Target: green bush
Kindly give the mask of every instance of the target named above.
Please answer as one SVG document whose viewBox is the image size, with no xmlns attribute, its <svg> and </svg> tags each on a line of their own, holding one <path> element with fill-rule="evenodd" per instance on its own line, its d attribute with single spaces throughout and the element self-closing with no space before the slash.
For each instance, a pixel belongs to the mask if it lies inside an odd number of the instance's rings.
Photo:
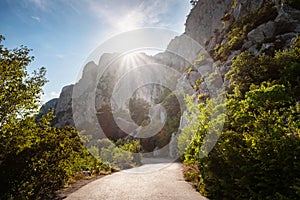
<svg viewBox="0 0 300 200">
<path fill-rule="evenodd" d="M 247 92 L 245 100 L 230 100 L 227 104 L 228 114 L 228 120 L 226 123 L 226 127 L 214 149 L 210 153 L 207 157 L 200 159 L 201 151 L 201 147 L 205 142 L 203 139 L 207 133 L 208 126 L 209 122 L 205 122 L 205 114 L 201 114 L 202 117 L 194 123 L 198 127 L 191 124 L 188 127 L 192 134 L 197 130 L 184 154 L 184 162 L 192 166 L 196 164 L 199 170 L 198 177 L 189 171 L 185 176 L 197 181 L 195 184 L 202 193 L 212 199 L 274 199 L 280 196 L 283 198 L 295 199 L 299 198 L 295 189 L 299 187 L 299 181 L 295 175 L 300 173 L 300 163 L 297 158 L 300 153 L 300 142 L 299 137 L 294 134 L 299 132 L 299 128 L 300 120 L 296 118 L 299 111 L 295 111 L 293 106 L 289 107 L 291 100 L 287 94 L 284 86 L 280 85 L 275 85 L 271 87 L 263 87 Z M 208 109 L 202 106 L 202 113 Z M 196 129 L 192 129 L 193 125 Z"/>
<path fill-rule="evenodd" d="M 226 77 L 230 80 L 228 101 L 218 106 L 213 106 L 214 99 L 208 99 L 205 103 L 195 103 L 194 98 L 189 96 L 186 100 L 189 113 L 187 117 L 188 123 L 178 141 L 178 148 L 184 152 L 183 161 L 189 168 L 184 171 L 186 179 L 193 181 L 195 186 L 203 195 L 213 199 L 300 199 L 300 183 L 299 179 L 300 169 L 299 157 L 300 153 L 300 107 L 299 103 L 300 67 L 300 41 L 298 37 L 290 50 L 280 51 L 273 56 L 262 55 L 258 57 L 245 53 L 241 54 L 233 63 L 232 68 Z M 215 118 L 215 123 L 222 122 L 222 112 L 215 112 L 219 108 L 226 107 L 226 119 L 223 130 L 217 143 L 208 156 L 202 158 L 205 149 L 201 148 L 210 140 L 205 140 L 206 136 L 211 129 L 212 122 L 211 115 Z"/>
<path fill-rule="evenodd" d="M 300 79 L 299 75 L 300 57 L 300 38 L 297 37 L 291 49 L 287 50 L 277 51 L 274 56 L 270 56 L 263 54 L 257 57 L 252 55 L 248 52 L 244 52 L 239 55 L 234 61 L 230 70 L 225 76 L 226 79 L 230 81 L 229 90 L 229 94 L 235 93 L 235 96 L 239 94 L 243 96 L 245 92 L 249 90 L 251 85 L 258 85 L 264 81 L 268 81 L 289 86 L 290 93 L 296 98 L 300 96 Z"/>
<path fill-rule="evenodd" d="M 114 143 L 110 141 L 107 139 L 102 139 L 97 142 L 100 144 L 105 144 L 104 146 L 100 146 L 99 153 L 98 157 L 99 157 L 101 161 L 109 163 L 112 166 L 117 168 L 124 169 L 134 167 L 141 164 L 141 155 L 140 153 L 141 149 L 140 142 L 136 140 L 126 140 L 124 141 L 120 139 L 116 142 Z M 95 149 L 95 146 L 91 147 Z"/>
<path fill-rule="evenodd" d="M 42 68 L 31 75 L 27 72 L 27 67 L 34 58 L 29 55 L 30 51 L 27 47 L 17 48 L 13 50 L 9 50 L 0 45 L 0 126 L 0 199 L 53 199 L 55 191 L 61 188 L 68 180 L 72 176 L 78 171 L 89 169 L 101 170 L 102 164 L 93 157 L 83 146 L 77 132 L 74 128 L 67 127 L 63 129 L 48 126 L 53 118 L 51 113 L 37 120 L 35 115 L 38 111 L 41 88 L 45 83 L 45 69 Z M 0 42 L 5 38 L 0 35 Z"/>
</svg>

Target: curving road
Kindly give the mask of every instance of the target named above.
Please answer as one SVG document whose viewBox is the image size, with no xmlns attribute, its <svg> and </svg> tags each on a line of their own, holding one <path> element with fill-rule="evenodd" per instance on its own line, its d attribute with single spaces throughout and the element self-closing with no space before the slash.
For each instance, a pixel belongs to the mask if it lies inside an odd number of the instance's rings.
<svg viewBox="0 0 300 200">
<path fill-rule="evenodd" d="M 204 200 L 206 199 L 193 189 L 191 185 L 184 180 L 181 170 L 181 163 L 169 163 L 168 160 L 160 159 L 146 159 L 145 164 L 139 167 L 112 174 L 99 179 L 88 184 L 71 194 L 65 199 L 70 200 Z"/>
</svg>

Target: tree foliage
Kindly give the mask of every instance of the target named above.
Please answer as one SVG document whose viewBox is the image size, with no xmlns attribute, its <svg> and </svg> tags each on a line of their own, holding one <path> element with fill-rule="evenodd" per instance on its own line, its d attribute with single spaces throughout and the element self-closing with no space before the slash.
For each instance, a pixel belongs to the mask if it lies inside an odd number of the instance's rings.
<svg viewBox="0 0 300 200">
<path fill-rule="evenodd" d="M 33 61 L 30 51 L 27 47 L 22 47 L 10 50 L 1 45 L 0 46 L 0 132 L 0 199 L 53 199 L 54 192 L 64 185 L 70 176 L 74 175 L 77 171 L 89 169 L 100 169 L 103 165 L 95 159 L 83 146 L 77 132 L 74 128 L 67 127 L 63 129 L 58 129 L 49 125 L 53 115 L 50 113 L 37 121 L 35 115 L 38 111 L 40 95 L 42 91 L 41 87 L 45 84 L 45 69 L 41 68 L 30 75 L 27 70 L 28 65 Z M 1 35 L 0 42 L 4 39 Z"/>
<path fill-rule="evenodd" d="M 131 168 L 141 164 L 141 146 L 139 141 L 137 140 L 124 140 L 120 139 L 115 142 L 115 143 L 112 141 L 106 138 L 107 139 L 100 139 L 95 142 L 96 143 L 89 148 L 90 152 L 95 152 L 94 156 L 98 158 L 102 161 L 107 163 L 111 166 L 121 169 L 127 168 Z"/>
<path fill-rule="evenodd" d="M 226 75 L 226 79 L 230 80 L 229 92 L 234 94 L 243 96 L 245 92 L 249 90 L 251 85 L 258 85 L 263 82 L 266 81 L 272 82 L 272 84 L 283 84 L 290 87 L 291 94 L 295 97 L 300 97 L 300 79 L 299 75 L 300 61 L 300 39 L 298 38 L 294 43 L 291 50 L 285 50 L 276 52 L 274 56 L 271 56 L 263 54 L 259 56 L 254 56 L 248 52 L 244 52 L 239 55 L 233 63 L 230 71 Z"/>
<path fill-rule="evenodd" d="M 187 166 L 185 172 L 185 176 L 188 180 L 192 181 L 202 194 L 212 199 L 300 199 L 300 163 L 299 159 L 300 153 L 300 116 L 299 97 L 300 63 L 299 56 L 300 38 L 297 38 L 290 50 L 277 51 L 274 56 L 263 55 L 256 57 L 246 52 L 236 58 L 227 76 L 230 81 L 228 92 L 228 101 L 219 106 L 226 106 L 226 119 L 223 130 L 217 143 L 207 157 L 201 158 L 201 148 L 205 143 L 204 138 L 209 130 L 210 116 L 215 107 L 210 106 L 212 100 L 207 100 L 206 104 L 197 104 L 190 98 L 186 99 L 190 113 L 186 118 L 190 120 L 179 141 L 179 146 L 184 152 L 184 162 Z M 187 142 L 191 144 L 182 149 L 182 143 Z"/>
<path fill-rule="evenodd" d="M 29 76 L 29 74 L 26 68 L 33 60 L 34 58 L 29 55 L 30 51 L 27 47 L 21 46 L 21 48 L 16 48 L 12 50 L 3 47 L 1 42 L 5 38 L 2 36 L 0 36 L 0 66 L 1 64 L 0 73 L 0 124 L 4 124 L 17 117 L 23 117 L 27 115 L 31 114 L 32 110 L 37 109 L 39 97 L 42 91 L 41 88 L 45 83 L 46 81 L 44 77 L 45 75 L 45 67 L 38 70 L 33 72 L 33 76 Z"/>
</svg>

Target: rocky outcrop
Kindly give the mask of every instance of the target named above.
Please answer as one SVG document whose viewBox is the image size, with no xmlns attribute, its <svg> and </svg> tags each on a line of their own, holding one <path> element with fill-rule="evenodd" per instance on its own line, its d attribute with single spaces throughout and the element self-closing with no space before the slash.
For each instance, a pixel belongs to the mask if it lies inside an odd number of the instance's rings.
<svg viewBox="0 0 300 200">
<path fill-rule="evenodd" d="M 60 94 L 55 110 L 56 122 L 55 126 L 59 128 L 61 128 L 67 126 L 75 126 L 74 119 L 73 121 L 72 102 L 72 94 L 74 85 L 70 85 L 63 87 L 63 88 Z"/>
<path fill-rule="evenodd" d="M 204 45 L 209 38 L 213 35 L 216 30 L 222 28 L 222 22 L 221 20 L 225 12 L 229 10 L 233 0 L 199 0 L 195 7 L 191 11 L 187 18 L 186 23 L 185 34 L 201 44 Z"/>
<path fill-rule="evenodd" d="M 157 63 L 171 67 L 180 73 L 176 83 L 176 90 L 180 93 L 210 96 L 218 95 L 227 84 L 224 77 L 231 67 L 233 61 L 242 51 L 248 51 L 254 55 L 267 54 L 273 54 L 275 50 L 289 48 L 296 36 L 300 31 L 300 11 L 276 0 L 199 0 L 188 16 L 186 23 L 185 33 L 171 40 L 165 52 L 152 56 L 144 54 L 139 54 L 140 58 L 138 65 Z M 98 64 L 91 62 L 86 65 L 83 71 L 81 79 L 73 86 L 66 86 L 62 91 L 59 99 L 47 103 L 42 109 L 44 113 L 51 108 L 55 108 L 55 114 L 57 118 L 56 126 L 61 127 L 68 125 L 74 125 L 74 120 L 81 129 L 92 135 L 99 135 L 102 126 L 109 129 L 114 138 L 125 136 L 122 132 L 114 131 L 118 123 L 130 130 L 134 127 L 131 120 L 117 118 L 116 123 L 111 123 L 115 109 L 119 108 L 119 112 L 125 115 L 127 111 L 122 110 L 121 101 L 132 89 L 130 85 L 134 85 L 136 80 L 132 79 L 128 83 L 124 83 L 115 88 L 117 82 L 129 69 L 124 64 L 118 53 L 106 54 L 101 56 Z M 112 98 L 112 91 L 117 91 L 122 98 Z M 136 76 L 143 80 L 148 78 L 137 71 Z M 148 93 L 153 92 L 155 88 L 147 87 Z M 103 70 L 110 62 L 111 64 L 108 71 Z M 187 122 L 182 117 L 181 128 Z M 151 141 L 151 149 L 155 148 L 155 142 Z M 158 89 L 157 96 L 161 93 L 162 89 Z M 146 76 L 152 73 L 145 71 Z M 160 80 L 162 84 L 166 80 Z M 104 114 L 109 111 L 109 115 Z"/>
<path fill-rule="evenodd" d="M 247 36 L 247 39 L 253 44 L 259 43 L 263 42 L 266 38 L 270 38 L 274 37 L 275 33 L 275 23 L 273 21 L 269 21 L 269 22 L 263 24 L 259 26 L 255 29 L 249 32 Z"/>
<path fill-rule="evenodd" d="M 184 77 L 190 80 L 191 86 L 194 89 L 196 85 L 195 77 L 200 77 L 204 80 L 200 85 L 196 87 L 198 91 L 211 97 L 211 92 L 209 88 L 216 88 L 225 86 L 228 84 L 224 79 L 225 74 L 229 71 L 233 60 L 243 51 L 248 51 L 256 56 L 264 53 L 272 55 L 276 50 L 289 48 L 294 40 L 296 35 L 300 33 L 300 11 L 293 8 L 285 4 L 280 4 L 279 1 L 263 0 L 254 1 L 244 0 L 237 0 L 233 1 L 220 1 L 217 5 L 222 6 L 215 10 L 216 15 L 213 19 L 219 21 L 211 24 L 215 28 L 214 32 L 210 29 L 204 31 L 199 28 L 203 27 L 212 22 L 203 16 L 208 12 L 201 9 L 206 9 L 211 5 L 205 5 L 204 1 L 200 1 L 193 9 L 187 20 L 186 29 L 186 33 L 201 43 L 205 44 L 205 48 L 214 59 L 209 65 L 195 63 L 191 72 L 185 73 L 181 79 Z M 223 85 L 220 83 L 223 81 Z"/>
<path fill-rule="evenodd" d="M 232 7 L 231 11 L 234 18 L 237 19 L 243 17 L 245 15 L 246 15 L 254 10 L 259 8 L 262 7 L 265 2 L 268 2 L 265 0 L 258 0 L 252 1 L 254 0 L 237 0 L 232 2 Z"/>
</svg>

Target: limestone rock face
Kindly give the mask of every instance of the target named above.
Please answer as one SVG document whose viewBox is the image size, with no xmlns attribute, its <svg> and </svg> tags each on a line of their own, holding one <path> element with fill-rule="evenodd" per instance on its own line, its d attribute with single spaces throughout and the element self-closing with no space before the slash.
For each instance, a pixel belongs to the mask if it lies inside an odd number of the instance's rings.
<svg viewBox="0 0 300 200">
<path fill-rule="evenodd" d="M 236 20 L 237 19 L 256 9 L 260 8 L 265 2 L 265 0 L 257 0 L 253 1 L 249 0 L 241 0 L 237 1 L 234 1 L 232 7 L 233 5 L 233 11 L 232 9 L 233 16 Z"/>
<path fill-rule="evenodd" d="M 188 35 L 187 34 L 183 34 L 179 36 L 177 36 L 171 40 L 165 52 L 155 55 L 154 58 L 157 62 L 165 65 L 169 67 L 171 67 L 181 73 L 185 72 L 188 67 L 197 59 L 199 55 L 198 54 L 204 47 L 197 41 L 192 38 Z"/>
<path fill-rule="evenodd" d="M 214 34 L 215 30 L 222 28 L 222 22 L 221 20 L 225 12 L 229 10 L 233 0 L 199 0 L 196 6 L 193 8 L 188 16 L 186 23 L 185 33 L 190 37 L 202 45 L 204 45 L 207 40 Z"/>
<path fill-rule="evenodd" d="M 72 108 L 72 94 L 74 85 L 70 85 L 63 87 L 63 88 L 60 94 L 55 111 L 55 116 L 57 116 L 57 124 L 54 125 L 60 128 L 67 126 L 72 126 L 76 125 L 74 124 Z"/>
<path fill-rule="evenodd" d="M 215 59 L 214 66 L 219 66 L 210 73 L 219 73 L 223 78 L 231 66 L 233 59 L 243 51 L 248 51 L 255 56 L 265 53 L 271 55 L 277 50 L 289 48 L 292 44 L 296 36 L 300 31 L 300 11 L 290 7 L 285 4 L 281 4 L 276 0 L 272 1 L 262 0 L 255 1 L 243 0 L 237 0 L 232 2 L 231 7 L 223 15 L 222 20 L 225 20 L 225 26 L 219 28 L 213 33 L 207 42 L 205 47 L 208 52 L 213 52 L 215 47 L 218 45 L 224 46 L 232 39 L 227 37 L 227 33 L 231 31 L 230 27 L 238 20 L 254 12 L 259 13 L 259 11 L 263 9 L 268 10 L 275 8 L 275 12 L 273 12 L 272 17 L 268 18 L 269 19 L 264 18 L 259 21 L 256 27 L 255 26 L 247 33 L 246 38 L 242 40 L 239 49 L 230 50 L 228 57 L 220 61 Z M 197 32 L 197 28 L 195 28 L 192 32 Z M 190 27 L 188 23 L 186 27 Z"/>
<path fill-rule="evenodd" d="M 249 32 L 248 35 L 248 40 L 254 43 L 259 43 L 264 41 L 265 39 L 274 37 L 275 31 L 275 23 L 272 21 L 270 21 L 266 23 L 261 25 L 255 29 Z"/>
</svg>

